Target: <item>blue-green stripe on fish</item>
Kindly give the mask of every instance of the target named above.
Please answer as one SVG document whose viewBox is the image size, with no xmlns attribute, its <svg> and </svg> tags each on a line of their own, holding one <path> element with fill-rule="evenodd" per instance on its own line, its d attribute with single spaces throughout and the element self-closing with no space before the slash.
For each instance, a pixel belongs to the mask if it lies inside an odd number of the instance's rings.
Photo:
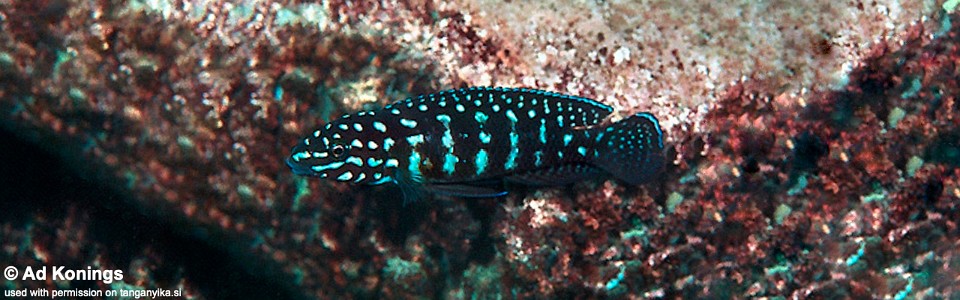
<svg viewBox="0 0 960 300">
<path fill-rule="evenodd" d="M 564 184 L 596 175 L 602 170 L 627 183 L 638 184 L 655 174 L 662 165 L 662 132 L 656 118 L 648 113 L 639 113 L 614 123 L 603 122 L 611 113 L 613 108 L 590 99 L 538 90 L 517 88 L 473 87 L 428 94 L 396 102 L 376 111 L 360 112 L 342 117 L 312 132 L 293 149 L 286 162 L 296 174 L 364 184 L 397 183 L 406 191 L 427 191 L 469 197 L 492 197 L 506 194 L 501 185 L 504 181 L 533 185 Z"/>
</svg>

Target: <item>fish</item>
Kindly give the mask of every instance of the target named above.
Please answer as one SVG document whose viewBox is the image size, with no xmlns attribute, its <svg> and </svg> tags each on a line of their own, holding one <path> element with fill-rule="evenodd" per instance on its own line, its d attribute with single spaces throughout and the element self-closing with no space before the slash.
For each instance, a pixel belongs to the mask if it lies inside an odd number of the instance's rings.
<svg viewBox="0 0 960 300">
<path fill-rule="evenodd" d="M 647 111 L 635 114 L 611 123 L 612 107 L 588 98 L 534 89 L 501 87 L 469 87 L 416 96 L 387 105 L 380 109 L 345 115 L 324 125 L 302 139 L 292 149 L 286 163 L 296 175 L 324 178 L 361 185 L 398 184 L 403 192 L 405 201 L 420 198 L 425 192 L 458 197 L 492 198 L 507 195 L 506 183 L 532 186 L 549 186 L 564 185 L 598 176 L 605 172 L 626 183 L 636 185 L 647 181 L 656 175 L 663 165 L 663 134 L 657 119 Z"/>
</svg>

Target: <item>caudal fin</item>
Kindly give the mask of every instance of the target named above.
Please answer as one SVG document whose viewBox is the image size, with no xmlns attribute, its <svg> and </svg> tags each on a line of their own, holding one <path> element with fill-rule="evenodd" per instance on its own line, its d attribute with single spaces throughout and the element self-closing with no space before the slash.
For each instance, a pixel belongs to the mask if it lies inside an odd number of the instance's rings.
<svg viewBox="0 0 960 300">
<path fill-rule="evenodd" d="M 658 173 L 663 164 L 663 152 L 662 133 L 658 121 L 653 115 L 644 112 L 633 115 L 620 121 L 604 127 L 592 129 L 591 136 L 595 136 L 595 146 L 599 154 L 594 164 L 610 173 L 614 176 L 630 184 L 639 184 L 649 179 Z"/>
</svg>

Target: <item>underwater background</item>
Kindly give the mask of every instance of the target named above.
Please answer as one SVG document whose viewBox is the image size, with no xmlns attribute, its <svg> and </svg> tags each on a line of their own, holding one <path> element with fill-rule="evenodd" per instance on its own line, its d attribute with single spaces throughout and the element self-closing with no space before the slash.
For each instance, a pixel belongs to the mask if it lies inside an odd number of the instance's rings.
<svg viewBox="0 0 960 300">
<path fill-rule="evenodd" d="M 751 298 L 960 299 L 960 84 L 960 1 L 444 1 L 0 0 L 0 267 L 63 266 L 124 270 L 123 282 L 3 280 L 2 289 L 179 289 L 199 299 L 458 298 L 487 299 L 542 298 Z M 537 88 L 596 99 L 625 115 L 646 110 L 661 120 L 667 164 L 652 182 L 635 186 L 605 177 L 561 187 L 514 189 L 499 199 L 432 198 L 405 205 L 394 186 L 356 186 L 294 175 L 283 161 L 303 135 L 341 115 L 374 108 L 412 96 L 471 85 Z"/>
</svg>

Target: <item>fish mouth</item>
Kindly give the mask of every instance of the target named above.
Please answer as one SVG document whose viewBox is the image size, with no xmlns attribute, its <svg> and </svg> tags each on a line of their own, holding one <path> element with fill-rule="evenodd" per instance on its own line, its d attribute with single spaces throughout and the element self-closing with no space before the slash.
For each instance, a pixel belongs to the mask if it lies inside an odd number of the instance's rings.
<svg viewBox="0 0 960 300">
<path fill-rule="evenodd" d="M 285 162 L 287 166 L 291 169 L 294 174 L 302 176 L 316 176 L 316 175 L 311 168 L 311 165 L 302 160 L 295 160 L 294 156 L 305 151 L 306 146 L 302 141 L 290 149 L 290 154 L 286 157 Z"/>
<path fill-rule="evenodd" d="M 292 156 L 288 156 L 285 160 L 286 164 L 292 171 L 295 175 L 306 176 L 315 176 L 318 174 L 315 174 L 309 165 L 305 165 L 299 162 L 294 161 Z"/>
</svg>

